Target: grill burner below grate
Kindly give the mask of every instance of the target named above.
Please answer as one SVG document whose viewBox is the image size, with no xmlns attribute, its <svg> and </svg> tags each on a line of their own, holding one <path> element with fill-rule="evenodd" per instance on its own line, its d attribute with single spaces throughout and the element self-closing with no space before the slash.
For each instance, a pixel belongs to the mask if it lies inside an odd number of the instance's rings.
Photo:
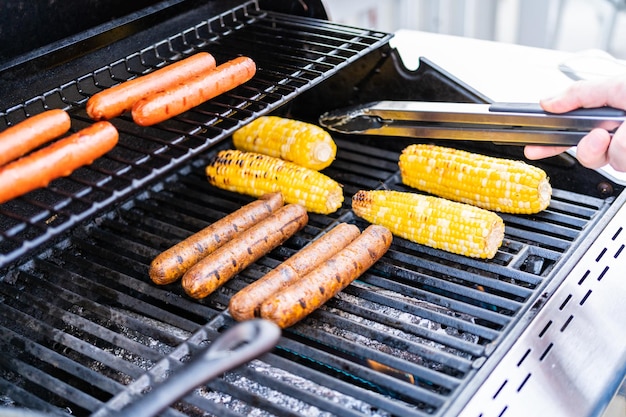
<svg viewBox="0 0 626 417">
<path fill-rule="evenodd" d="M 475 260 L 423 247 L 398 238 L 383 259 L 356 282 L 308 318 L 284 332 L 278 347 L 270 354 L 212 382 L 184 400 L 169 415 L 202 415 L 198 409 L 214 415 L 287 415 L 311 411 L 342 415 L 440 415 L 465 389 L 476 389 L 474 377 L 524 313 L 530 311 L 556 269 L 610 206 L 610 202 L 557 189 L 551 208 L 536 216 L 505 216 L 506 230 L 505 244 L 493 261 Z M 350 196 L 359 189 L 380 188 L 402 189 L 397 172 L 398 153 L 338 139 L 339 157 L 326 172 L 344 185 L 346 204 L 331 216 L 311 215 L 309 224 L 285 244 L 257 262 L 211 296 L 199 302 L 185 296 L 179 283 L 157 288 L 146 275 L 149 262 L 160 251 L 251 200 L 246 197 L 212 188 L 202 173 L 210 154 L 203 156 L 124 205 L 77 229 L 72 236 L 7 276 L 0 286 L 0 368 L 0 388 L 8 403 L 45 410 L 67 409 L 77 416 L 88 415 L 115 397 L 111 405 L 120 404 L 130 395 L 125 385 L 138 393 L 149 386 L 151 378 L 141 378 L 150 368 L 157 375 L 176 368 L 186 353 L 211 340 L 233 322 L 224 311 L 230 296 L 341 220 L 366 226 L 349 211 Z"/>
</svg>

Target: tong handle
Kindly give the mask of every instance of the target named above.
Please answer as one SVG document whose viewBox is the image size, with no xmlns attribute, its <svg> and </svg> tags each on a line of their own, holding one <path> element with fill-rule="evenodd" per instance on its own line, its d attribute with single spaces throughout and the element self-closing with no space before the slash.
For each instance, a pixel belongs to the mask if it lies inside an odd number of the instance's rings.
<svg viewBox="0 0 626 417">
<path fill-rule="evenodd" d="M 547 114 L 555 115 L 555 113 L 546 112 L 539 103 L 519 103 L 498 102 L 490 104 L 489 108 L 489 112 L 522 113 Z M 590 108 L 581 108 L 558 114 L 565 116 L 588 117 L 626 117 L 626 111 L 614 107 L 602 106 L 604 107 Z"/>
<path fill-rule="evenodd" d="M 225 372 L 236 368 L 258 357 L 274 348 L 281 335 L 281 330 L 277 325 L 270 321 L 262 319 L 255 319 L 238 323 L 218 337 L 209 347 L 197 353 L 189 362 L 184 364 L 164 381 L 156 386 L 149 392 L 115 413 L 112 417 L 125 417 L 132 416 L 151 417 L 156 416 L 197 387 L 212 380 Z"/>
</svg>

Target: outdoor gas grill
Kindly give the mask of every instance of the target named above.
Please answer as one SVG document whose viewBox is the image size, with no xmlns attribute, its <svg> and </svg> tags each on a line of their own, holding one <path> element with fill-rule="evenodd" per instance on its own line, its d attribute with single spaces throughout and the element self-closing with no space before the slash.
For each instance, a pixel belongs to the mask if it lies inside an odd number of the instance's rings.
<svg viewBox="0 0 626 417">
<path fill-rule="evenodd" d="M 308 226 L 204 300 L 187 298 L 178 282 L 159 288 L 147 275 L 149 262 L 161 251 L 252 200 L 208 185 L 203 167 L 218 150 L 231 147 L 231 132 L 257 117 L 269 113 L 315 122 L 322 113 L 336 108 L 383 99 L 487 103 L 490 99 L 425 58 L 416 72 L 407 70 L 390 44 L 391 34 L 331 23 L 317 2 L 198 1 L 112 2 L 91 1 L 71 2 L 76 10 L 32 10 L 25 15 L 30 25 L 2 26 L 7 32 L 33 29 L 32 44 L 17 42 L 0 57 L 0 124 L 5 127 L 48 108 L 64 108 L 71 114 L 73 131 L 91 124 L 83 106 L 91 94 L 200 51 L 210 51 L 220 63 L 241 54 L 254 58 L 259 70 L 251 81 L 176 118 L 149 128 L 138 127 L 127 114 L 113 120 L 121 135 L 116 149 L 70 176 L 0 206 L 0 404 L 12 410 L 28 408 L 54 415 L 105 416 L 139 399 L 185 364 L 188 358 L 235 324 L 225 309 L 231 296 L 341 221 L 367 226 L 350 211 L 350 198 L 358 189 L 404 189 L 396 166 L 399 153 L 411 140 L 333 135 L 338 145 L 337 160 L 324 172 L 344 185 L 345 204 L 332 215 L 311 214 Z M 548 210 L 533 216 L 503 215 L 506 226 L 505 242 L 493 260 L 478 260 L 439 251 L 396 238 L 388 253 L 358 280 L 299 324 L 284 330 L 275 349 L 199 387 L 163 413 L 168 416 L 327 415 L 352 416 L 422 416 L 599 415 L 618 390 L 626 371 L 626 336 L 620 321 L 626 312 L 626 291 L 619 268 L 626 258 L 626 195 L 623 186 L 565 156 L 537 162 L 552 177 L 553 200 Z M 521 158 L 521 147 L 457 141 L 456 147 L 509 158 Z M 99 7 L 100 21 L 89 21 L 86 7 Z M 71 27 L 55 25 L 57 19 L 73 16 Z"/>
</svg>

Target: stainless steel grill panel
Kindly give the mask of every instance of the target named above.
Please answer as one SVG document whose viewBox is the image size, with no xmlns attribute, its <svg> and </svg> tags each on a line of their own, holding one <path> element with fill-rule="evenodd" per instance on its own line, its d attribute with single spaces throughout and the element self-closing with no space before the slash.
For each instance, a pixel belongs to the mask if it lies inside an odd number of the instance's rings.
<svg viewBox="0 0 626 417">
<path fill-rule="evenodd" d="M 517 416 L 540 415 L 561 416 L 584 415 L 600 415 L 611 397 L 617 390 L 625 374 L 626 338 L 622 329 L 622 319 L 626 313 L 624 301 L 626 289 L 621 281 L 624 273 L 619 269 L 624 265 L 626 241 L 623 219 L 626 214 L 626 206 L 622 206 L 591 245 L 571 269 L 565 268 L 565 280 L 550 298 L 536 318 L 527 328 L 496 368 L 490 378 L 477 392 L 461 415 L 466 416 Z M 605 398 L 604 402 L 598 403 L 597 398 Z"/>
</svg>

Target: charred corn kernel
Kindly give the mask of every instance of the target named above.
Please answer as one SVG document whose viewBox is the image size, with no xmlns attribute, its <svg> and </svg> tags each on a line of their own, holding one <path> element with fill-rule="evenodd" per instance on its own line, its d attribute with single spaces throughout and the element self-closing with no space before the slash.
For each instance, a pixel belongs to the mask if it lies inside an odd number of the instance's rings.
<svg viewBox="0 0 626 417">
<path fill-rule="evenodd" d="M 337 149 L 336 145 L 328 132 L 318 126 L 300 121 L 274 116 L 264 116 L 256 119 L 252 122 L 236 131 L 233 135 L 233 142 L 235 147 L 240 150 L 260 153 L 283 159 L 314 170 L 320 170 L 329 166 L 335 158 Z"/>
<path fill-rule="evenodd" d="M 452 201 L 437 197 L 421 195 L 416 193 L 385 190 L 376 190 L 368 191 L 360 190 L 352 197 L 352 207 L 355 214 L 371 223 L 385 226 L 394 234 L 410 241 L 446 251 L 471 257 L 487 259 L 493 258 L 503 241 L 504 235 L 504 222 L 496 213 L 466 204 Z"/>
<path fill-rule="evenodd" d="M 546 174 L 543 170 L 524 162 L 492 157 L 439 146 L 415 144 L 404 149 L 399 160 L 402 182 L 411 187 L 445 198 L 474 205 L 485 209 L 507 213 L 530 214 L 542 211 L 550 204 L 552 189 Z"/>
<path fill-rule="evenodd" d="M 219 152 L 206 168 L 206 174 L 210 183 L 220 188 L 257 197 L 270 192 L 281 192 L 286 203 L 293 203 L 302 205 L 310 212 L 328 214 L 336 211 L 343 203 L 343 191 L 340 184 L 320 172 L 277 158 L 257 153 L 234 150 L 224 150 Z"/>
</svg>

